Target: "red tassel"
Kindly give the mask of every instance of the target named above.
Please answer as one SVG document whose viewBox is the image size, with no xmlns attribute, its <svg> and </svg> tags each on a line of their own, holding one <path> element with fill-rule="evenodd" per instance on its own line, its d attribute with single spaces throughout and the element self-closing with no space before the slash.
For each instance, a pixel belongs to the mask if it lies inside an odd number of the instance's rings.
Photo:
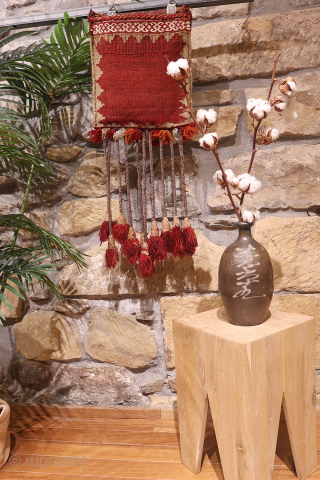
<svg viewBox="0 0 320 480">
<path fill-rule="evenodd" d="M 106 254 L 105 258 L 106 262 L 106 267 L 109 268 L 114 268 L 119 260 L 119 254 L 117 250 L 118 249 L 109 248 L 106 250 Z"/>
<path fill-rule="evenodd" d="M 165 245 L 163 240 L 159 235 L 159 229 L 156 221 L 153 220 L 152 223 L 151 229 L 151 233 L 150 237 L 147 241 L 148 245 L 148 249 L 149 255 L 150 255 L 153 262 L 158 261 L 162 261 L 167 259 L 167 253 Z"/>
<path fill-rule="evenodd" d="M 100 229 L 99 233 L 100 245 L 104 242 L 108 240 L 109 234 L 109 223 L 108 221 L 104 221 L 101 226 Z M 113 228 L 116 222 L 112 222 L 112 228 Z"/>
<path fill-rule="evenodd" d="M 167 259 L 167 252 L 165 244 L 162 237 L 160 236 L 152 236 L 152 234 L 148 240 L 148 248 L 149 254 L 151 257 L 152 261 L 158 261 L 156 262 L 162 261 Z"/>
<path fill-rule="evenodd" d="M 134 265 L 137 261 L 138 260 L 141 253 L 141 247 L 138 240 L 135 238 L 128 238 L 123 244 L 121 248 L 121 250 L 124 254 L 126 256 L 127 262 Z"/>
<path fill-rule="evenodd" d="M 162 231 L 161 234 L 161 238 L 162 238 L 165 245 L 165 247 L 168 253 L 172 253 L 172 244 L 171 231 Z"/>
<path fill-rule="evenodd" d="M 184 248 L 184 241 L 180 225 L 179 219 L 175 216 L 173 223 L 173 227 L 171 231 L 172 252 L 171 250 L 171 252 L 174 257 L 178 257 L 183 258 L 186 254 Z"/>
<path fill-rule="evenodd" d="M 147 278 L 153 274 L 154 273 L 155 273 L 154 265 L 151 259 L 150 255 L 148 255 L 144 253 L 142 253 L 139 258 L 139 273 L 142 278 Z"/>
<path fill-rule="evenodd" d="M 128 224 L 124 224 L 116 223 L 113 227 L 113 235 L 116 241 L 117 241 L 121 244 L 123 244 L 127 239 L 129 230 L 129 226 Z"/>
<path fill-rule="evenodd" d="M 91 141 L 95 143 L 100 143 L 102 140 L 102 132 L 101 128 L 97 128 L 99 129 L 94 129 L 88 132 L 88 134 L 87 134 Z"/>
<path fill-rule="evenodd" d="M 108 241 L 108 248 L 106 251 L 105 259 L 106 261 L 106 267 L 109 268 L 114 268 L 119 260 L 119 255 L 118 251 L 115 246 L 115 242 L 113 236 L 109 234 Z"/>
<path fill-rule="evenodd" d="M 184 248 L 186 255 L 193 256 L 195 252 L 198 245 L 198 243 L 197 238 L 193 229 L 190 225 L 189 227 L 184 228 L 183 231 Z"/>
</svg>

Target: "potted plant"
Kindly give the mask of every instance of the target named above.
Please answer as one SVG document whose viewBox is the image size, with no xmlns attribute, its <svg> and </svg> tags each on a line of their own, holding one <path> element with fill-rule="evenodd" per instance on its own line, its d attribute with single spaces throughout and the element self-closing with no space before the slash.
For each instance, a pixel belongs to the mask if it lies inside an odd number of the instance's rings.
<svg viewBox="0 0 320 480">
<path fill-rule="evenodd" d="M 37 225 L 25 215 L 31 185 L 35 183 L 39 185 L 55 177 L 57 169 L 44 158 L 43 146 L 51 134 L 49 114 L 53 100 L 70 93 L 88 90 L 91 85 L 89 39 L 88 25 L 86 20 L 70 20 L 67 12 L 64 17 L 64 25 L 60 19 L 49 41 L 14 50 L 4 51 L 3 47 L 17 38 L 33 33 L 29 31 L 8 35 L 10 27 L 0 28 L 0 170 L 24 180 L 26 186 L 20 214 L 0 215 L 0 326 L 6 318 L 1 310 L 1 303 L 14 310 L 6 295 L 6 290 L 24 299 L 23 292 L 28 293 L 36 281 L 52 290 L 58 298 L 63 299 L 59 289 L 49 276 L 59 265 L 59 259 L 66 256 L 80 268 L 86 267 L 83 253 L 69 243 Z M 10 450 L 8 430 L 10 406 L 0 399 L 0 468 L 7 460 Z M 37 242 L 29 246 L 20 246 L 17 241 L 20 228 L 37 236 Z M 3 232 L 13 230 L 12 238 L 3 240 Z"/>
</svg>

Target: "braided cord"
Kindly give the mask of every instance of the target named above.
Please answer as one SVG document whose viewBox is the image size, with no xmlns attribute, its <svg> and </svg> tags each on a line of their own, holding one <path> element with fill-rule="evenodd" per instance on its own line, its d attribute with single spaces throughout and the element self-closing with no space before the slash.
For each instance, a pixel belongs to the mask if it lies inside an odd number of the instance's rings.
<svg viewBox="0 0 320 480">
<path fill-rule="evenodd" d="M 166 202 L 165 182 L 164 177 L 164 163 L 163 144 L 161 139 L 160 141 L 160 159 L 161 173 L 162 193 L 162 218 L 167 217 Z"/>
<path fill-rule="evenodd" d="M 135 143 L 136 153 L 136 161 L 138 177 L 138 197 L 140 213 L 141 225 L 141 229 L 144 233 L 144 214 L 142 198 L 142 187 L 141 168 L 139 156 L 139 146 L 138 142 Z"/>
<path fill-rule="evenodd" d="M 121 173 L 120 154 L 120 149 L 119 140 L 116 141 L 117 159 L 117 168 L 118 176 L 119 196 L 119 212 L 122 213 L 123 213 L 123 203 L 122 184 Z"/>
<path fill-rule="evenodd" d="M 151 193 L 152 205 L 152 221 L 155 221 L 155 215 L 156 217 L 155 210 L 155 197 L 154 178 L 153 158 L 152 138 L 150 133 L 148 133 L 149 149 L 150 170 Z"/>
<path fill-rule="evenodd" d="M 128 154 L 127 145 L 124 141 L 124 151 L 125 163 L 126 183 L 127 193 L 128 211 L 129 225 L 133 227 L 132 212 L 131 199 L 130 182 L 129 177 L 129 173 Z M 139 150 L 139 145 L 138 148 Z"/>
<path fill-rule="evenodd" d="M 147 200 L 146 179 L 146 135 L 144 129 L 142 132 L 142 189 L 143 211 L 143 232 L 145 236 L 145 241 L 147 238 Z"/>
<path fill-rule="evenodd" d="M 170 144 L 171 162 L 171 166 L 172 186 L 173 197 L 174 211 L 174 215 L 176 218 L 177 214 L 177 209 L 176 190 L 176 182 L 175 175 L 174 156 L 174 151 L 173 140 L 170 139 Z"/>
<path fill-rule="evenodd" d="M 182 133 L 180 129 L 178 129 L 178 140 L 180 157 L 181 171 L 181 183 L 183 200 L 184 210 L 184 214 L 187 219 L 188 216 L 188 211 L 187 198 L 186 191 L 185 170 L 185 164 L 183 148 L 183 144 Z"/>
</svg>

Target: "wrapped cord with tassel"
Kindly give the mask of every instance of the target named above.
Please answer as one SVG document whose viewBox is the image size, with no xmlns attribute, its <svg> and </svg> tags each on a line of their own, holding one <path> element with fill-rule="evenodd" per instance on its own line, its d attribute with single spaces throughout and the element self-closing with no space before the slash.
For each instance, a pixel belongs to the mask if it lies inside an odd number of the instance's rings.
<svg viewBox="0 0 320 480">
<path fill-rule="evenodd" d="M 125 142 L 124 147 L 125 167 L 126 177 L 127 195 L 128 211 L 129 225 L 128 237 L 126 241 L 122 244 L 121 250 L 126 257 L 128 263 L 132 264 L 136 264 L 138 260 L 141 253 L 141 247 L 135 233 L 133 226 L 132 213 L 131 199 L 130 182 L 129 175 L 128 154 L 127 145 Z M 136 141 L 135 147 L 137 162 L 138 164 L 139 158 L 139 145 Z"/>
<path fill-rule="evenodd" d="M 183 198 L 184 212 L 185 216 L 184 221 L 184 226 L 182 234 L 183 238 L 183 243 L 184 251 L 185 255 L 193 256 L 198 245 L 197 238 L 189 220 L 188 215 L 187 197 L 186 192 L 185 169 L 185 165 L 183 147 L 183 142 L 182 133 L 180 129 L 178 129 L 178 140 L 180 157 L 181 171 L 181 185 Z"/>
<path fill-rule="evenodd" d="M 107 202 L 108 218 L 109 226 L 108 247 L 106 251 L 105 259 L 107 268 L 114 268 L 119 260 L 119 254 L 117 249 L 116 249 L 114 237 L 110 232 L 112 232 L 112 222 L 110 190 L 110 167 L 111 145 L 111 139 L 106 140 L 104 136 L 102 131 L 104 153 L 106 161 L 106 168 L 107 190 Z"/>
<path fill-rule="evenodd" d="M 113 235 L 116 241 L 122 244 L 127 240 L 129 230 L 129 226 L 127 223 L 125 216 L 123 212 L 123 206 L 122 183 L 121 173 L 120 156 L 120 149 L 119 140 L 116 141 L 117 161 L 118 184 L 119 190 L 119 208 L 120 214 L 117 223 L 113 227 Z"/>
<path fill-rule="evenodd" d="M 166 260 L 167 256 L 167 252 L 165 244 L 163 239 L 159 233 L 159 229 L 157 223 L 155 219 L 155 197 L 154 178 L 153 159 L 152 138 L 150 133 L 148 134 L 149 146 L 150 172 L 151 193 L 152 203 L 152 223 L 151 232 L 150 236 L 148 240 L 148 248 L 152 261 L 160 262 Z M 160 143 L 162 146 L 162 142 L 160 139 Z"/>
</svg>

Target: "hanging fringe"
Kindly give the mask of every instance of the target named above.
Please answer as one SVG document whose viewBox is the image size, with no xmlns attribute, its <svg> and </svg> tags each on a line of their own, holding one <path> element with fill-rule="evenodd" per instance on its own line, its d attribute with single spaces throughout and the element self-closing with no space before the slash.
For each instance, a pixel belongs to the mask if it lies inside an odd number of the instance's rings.
<svg viewBox="0 0 320 480">
<path fill-rule="evenodd" d="M 117 168 L 118 178 L 119 200 L 119 208 L 120 214 L 117 223 L 113 228 L 113 233 L 115 240 L 122 244 L 127 240 L 129 229 L 129 225 L 126 220 L 125 216 L 123 212 L 123 205 L 122 182 L 121 172 L 120 155 L 120 147 L 118 139 L 116 142 L 117 158 Z"/>
<path fill-rule="evenodd" d="M 115 241 L 112 235 L 109 235 L 108 242 L 108 247 L 106 251 L 105 260 L 107 269 L 108 268 L 114 268 L 119 260 L 119 255 L 118 250 L 117 250 L 115 245 Z"/>
<path fill-rule="evenodd" d="M 148 244 L 144 241 L 144 234 L 142 234 L 141 237 L 140 241 L 141 249 L 141 254 L 139 258 L 139 273 L 142 278 L 147 278 L 153 274 L 155 273 L 154 264 L 149 254 L 148 248 Z"/>
<path fill-rule="evenodd" d="M 96 128 L 98 129 L 93 129 L 88 132 L 88 134 L 87 134 L 91 141 L 92 142 L 96 143 L 100 143 L 102 140 L 102 129 L 100 128 Z"/>
</svg>

